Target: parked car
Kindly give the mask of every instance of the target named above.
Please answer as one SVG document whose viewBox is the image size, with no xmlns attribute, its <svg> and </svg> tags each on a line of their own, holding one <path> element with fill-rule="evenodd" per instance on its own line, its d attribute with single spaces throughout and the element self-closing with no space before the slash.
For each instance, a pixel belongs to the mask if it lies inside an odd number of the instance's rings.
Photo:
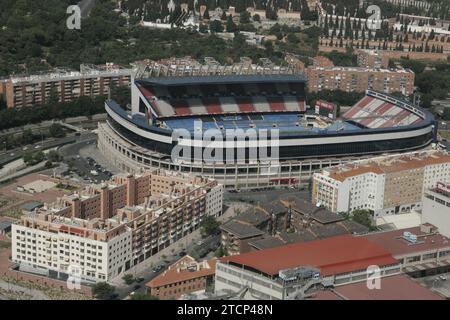
<svg viewBox="0 0 450 320">
<path fill-rule="evenodd" d="M 163 266 L 161 265 L 159 265 L 155 267 L 151 270 L 156 273 L 157 272 L 161 271 L 163 268 Z"/>
</svg>

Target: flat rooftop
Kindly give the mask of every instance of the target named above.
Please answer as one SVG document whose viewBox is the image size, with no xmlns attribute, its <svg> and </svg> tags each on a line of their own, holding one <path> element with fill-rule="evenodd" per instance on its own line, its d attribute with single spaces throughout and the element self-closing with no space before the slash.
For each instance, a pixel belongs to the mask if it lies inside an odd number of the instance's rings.
<svg viewBox="0 0 450 320">
<path fill-rule="evenodd" d="M 426 251 L 446 248 L 450 248 L 450 243 L 448 238 L 438 233 L 425 233 L 420 230 L 420 227 L 409 228 L 389 231 L 368 234 L 362 237 L 375 244 L 382 246 L 394 256 L 399 256 L 413 254 L 417 252 L 421 252 Z M 417 235 L 417 243 L 411 243 L 403 238 L 403 234 L 406 230 L 411 233 Z"/>
<path fill-rule="evenodd" d="M 227 75 L 187 76 L 150 77 L 137 80 L 137 82 L 166 86 L 187 85 L 197 85 L 220 84 L 245 83 L 253 82 L 256 83 L 286 82 L 306 82 L 306 78 L 302 75 L 284 74 L 262 74 L 260 75 Z"/>
<path fill-rule="evenodd" d="M 295 243 L 273 248 L 222 258 L 221 261 L 246 266 L 272 276 L 277 276 L 280 270 L 305 266 L 318 267 L 323 275 L 339 274 L 352 271 L 364 269 L 371 265 L 378 265 L 380 266 L 399 263 L 387 250 L 381 246 L 370 241 L 362 237 L 356 237 L 349 235 L 343 235 L 325 239 L 299 243 Z"/>
</svg>

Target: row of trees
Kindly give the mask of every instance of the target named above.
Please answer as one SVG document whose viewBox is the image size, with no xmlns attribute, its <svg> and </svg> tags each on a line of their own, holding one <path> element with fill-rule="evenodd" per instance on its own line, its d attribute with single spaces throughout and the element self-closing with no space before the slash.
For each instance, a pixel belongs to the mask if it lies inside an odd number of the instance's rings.
<svg viewBox="0 0 450 320">
<path fill-rule="evenodd" d="M 100 96 L 95 98 L 85 97 L 81 97 L 71 102 L 59 103 L 49 103 L 41 106 L 37 106 L 18 108 L 12 108 L 0 110 L 0 130 L 21 126 L 28 124 L 36 123 L 51 119 L 64 119 L 69 117 L 82 116 L 89 116 L 95 114 L 104 112 L 104 103 L 105 97 Z"/>
</svg>

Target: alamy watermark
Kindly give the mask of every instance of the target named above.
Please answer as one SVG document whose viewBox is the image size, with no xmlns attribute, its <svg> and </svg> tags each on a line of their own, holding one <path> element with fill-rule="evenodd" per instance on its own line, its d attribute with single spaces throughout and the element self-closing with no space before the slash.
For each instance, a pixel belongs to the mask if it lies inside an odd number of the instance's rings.
<svg viewBox="0 0 450 320">
<path fill-rule="evenodd" d="M 71 15 L 67 18 L 66 23 L 66 25 L 69 30 L 75 30 L 73 29 L 80 30 L 81 28 L 81 10 L 79 6 L 77 5 L 72 5 L 67 7 L 66 13 Z"/>
<path fill-rule="evenodd" d="M 382 23 L 381 16 L 381 10 L 379 6 L 377 5 L 371 5 L 367 7 L 366 12 L 366 13 L 371 14 L 367 19 L 366 22 L 366 27 L 370 30 L 377 30 L 381 29 L 381 21 Z"/>
<path fill-rule="evenodd" d="M 366 271 L 367 277 L 367 281 L 366 285 L 369 290 L 381 290 L 381 270 L 379 266 L 375 265 L 371 265 L 367 267 Z"/>
<path fill-rule="evenodd" d="M 67 271 L 69 276 L 66 282 L 68 290 L 80 290 L 81 288 L 81 278 L 82 270 L 81 266 L 70 264 Z"/>
<path fill-rule="evenodd" d="M 211 165 L 221 163 L 235 165 L 233 164 L 260 163 L 269 164 L 272 170 L 279 167 L 279 148 L 280 144 L 278 128 L 263 128 L 259 129 L 253 128 L 244 129 L 240 128 L 227 129 L 209 128 L 203 131 L 203 122 L 197 119 L 194 123 L 194 131 L 192 132 L 184 128 L 173 129 L 172 140 L 178 142 L 172 150 L 171 157 L 173 163 L 178 164 L 196 162 L 202 162 Z"/>
</svg>

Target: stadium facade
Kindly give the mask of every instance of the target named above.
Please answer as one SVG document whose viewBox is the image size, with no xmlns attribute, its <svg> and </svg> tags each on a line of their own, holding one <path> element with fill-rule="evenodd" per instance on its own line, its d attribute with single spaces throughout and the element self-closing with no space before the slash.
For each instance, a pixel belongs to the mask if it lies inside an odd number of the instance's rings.
<svg viewBox="0 0 450 320">
<path fill-rule="evenodd" d="M 147 168 L 158 168 L 199 174 L 216 179 L 230 189 L 251 189 L 282 185 L 295 185 L 310 181 L 311 174 L 325 167 L 379 154 L 400 152 L 425 148 L 436 138 L 436 123 L 431 113 L 390 95 L 368 90 L 365 97 L 357 103 L 338 120 L 312 114 L 305 104 L 305 79 L 298 75 L 288 74 L 260 75 L 187 76 L 142 78 L 132 81 L 132 105 L 130 113 L 111 100 L 106 101 L 105 106 L 108 116 L 106 123 L 99 123 L 99 150 L 123 171 L 134 172 Z M 220 133 L 243 130 L 244 138 L 216 144 L 214 163 L 206 161 L 193 149 L 198 148 L 204 152 L 208 145 L 203 133 L 208 130 Z M 250 135 L 249 130 L 256 133 L 257 158 L 249 157 L 254 137 Z M 181 152 L 176 162 L 173 157 L 174 147 L 193 152 Z M 272 154 L 272 149 L 263 153 L 259 149 L 277 144 L 276 154 Z M 230 150 L 234 156 L 231 164 L 228 155 Z M 244 159 L 236 158 L 238 154 L 244 155 Z"/>
</svg>

